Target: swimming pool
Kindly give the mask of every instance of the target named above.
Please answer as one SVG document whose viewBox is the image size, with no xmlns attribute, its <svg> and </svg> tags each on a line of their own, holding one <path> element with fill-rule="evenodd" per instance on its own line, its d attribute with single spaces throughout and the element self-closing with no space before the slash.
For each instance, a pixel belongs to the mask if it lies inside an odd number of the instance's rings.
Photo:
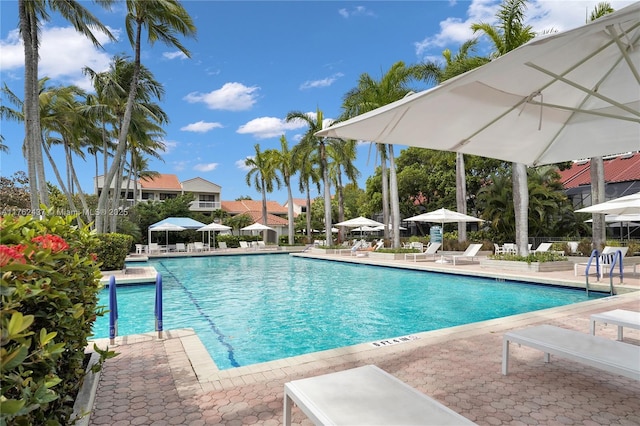
<svg viewBox="0 0 640 426">
<path fill-rule="evenodd" d="M 147 263 L 162 274 L 164 295 L 164 330 L 193 327 L 219 368 L 226 369 L 323 350 L 417 333 L 579 302 L 604 296 L 593 292 L 588 297 L 584 291 L 489 279 L 299 258 L 286 255 L 242 256 L 219 256 L 152 260 Z M 118 286 L 119 336 L 154 331 L 154 285 Z M 108 316 L 98 318 L 95 328 L 96 338 L 108 337 Z M 100 294 L 101 305 L 108 305 L 108 294 L 106 290 Z"/>
</svg>

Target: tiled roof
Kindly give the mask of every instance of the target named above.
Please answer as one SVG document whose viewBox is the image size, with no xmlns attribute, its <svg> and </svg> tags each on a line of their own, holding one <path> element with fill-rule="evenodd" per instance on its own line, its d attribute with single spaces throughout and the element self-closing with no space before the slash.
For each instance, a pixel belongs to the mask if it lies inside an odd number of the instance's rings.
<svg viewBox="0 0 640 426">
<path fill-rule="evenodd" d="M 181 191 L 182 189 L 180 182 L 177 176 L 173 174 L 162 174 L 149 178 L 140 178 L 140 184 L 143 189 L 165 189 Z"/>
<path fill-rule="evenodd" d="M 262 211 L 262 201 L 256 200 L 241 200 L 237 201 L 221 201 L 221 209 L 232 214 L 238 214 L 251 211 Z M 267 212 L 273 214 L 287 214 L 288 212 L 287 208 L 286 208 L 275 201 L 267 201 Z"/>
<path fill-rule="evenodd" d="M 640 152 L 635 154 L 623 155 L 604 160 L 604 167 L 605 183 L 611 183 L 633 181 L 640 181 Z M 573 188 L 584 185 L 590 185 L 590 161 L 574 163 L 571 168 L 560 172 L 561 180 L 565 189 Z"/>
<path fill-rule="evenodd" d="M 267 226 L 288 226 L 288 220 L 278 216 L 267 213 Z M 259 223 L 264 224 L 262 219 L 262 213 L 259 211 L 247 211 L 242 214 L 249 215 L 252 219 L 254 223 Z"/>
</svg>

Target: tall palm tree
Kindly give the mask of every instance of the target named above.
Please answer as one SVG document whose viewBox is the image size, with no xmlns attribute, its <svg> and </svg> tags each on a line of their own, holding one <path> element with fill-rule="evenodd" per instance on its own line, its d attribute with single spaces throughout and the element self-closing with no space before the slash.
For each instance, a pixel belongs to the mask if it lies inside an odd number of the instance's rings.
<svg viewBox="0 0 640 426">
<path fill-rule="evenodd" d="M 279 189 L 282 182 L 276 172 L 275 150 L 260 151 L 260 144 L 254 145 L 255 153 L 254 157 L 249 157 L 245 159 L 245 165 L 250 168 L 246 176 L 246 181 L 247 185 L 252 186 L 257 190 L 261 192 L 262 200 L 262 220 L 264 225 L 268 225 L 267 198 L 267 193 L 273 192 L 274 188 L 274 181 Z M 266 242 L 266 231 L 263 236 Z"/>
<path fill-rule="evenodd" d="M 489 37 L 494 47 L 493 56 L 498 57 L 526 43 L 535 37 L 535 33 L 530 25 L 525 25 L 524 23 L 527 0 L 505 0 L 501 5 L 496 15 L 497 23 L 493 25 L 484 22 L 472 24 L 471 28 L 474 32 L 480 32 Z M 529 200 L 526 165 L 521 163 L 512 163 L 513 200 L 515 215 L 515 222 L 516 242 L 518 253 L 524 255 L 528 254 L 528 210 Z"/>
<path fill-rule="evenodd" d="M 330 181 L 328 171 L 326 145 L 336 142 L 330 138 L 318 137 L 314 134 L 323 129 L 323 122 L 324 116 L 322 111 L 318 108 L 315 115 L 304 113 L 300 111 L 292 111 L 287 114 L 286 121 L 288 122 L 300 120 L 306 123 L 308 127 L 306 132 L 297 146 L 299 151 L 303 152 L 310 156 L 316 154 L 319 161 L 321 174 L 324 187 L 324 213 L 325 237 L 328 245 L 332 240 L 331 227 L 332 227 L 331 212 L 331 204 Z M 310 210 L 308 210 L 306 215 L 310 215 Z"/>
<path fill-rule="evenodd" d="M 176 48 L 190 58 L 190 53 L 179 40 L 177 36 L 195 37 L 196 29 L 190 16 L 178 0 L 126 0 L 127 12 L 125 24 L 129 40 L 134 49 L 134 69 L 129 88 L 125 111 L 119 130 L 117 148 L 110 168 L 104 179 L 103 189 L 98 201 L 98 209 L 101 211 L 107 207 L 111 185 L 116 174 L 120 169 L 120 164 L 124 159 L 129 130 L 138 91 L 138 87 L 141 68 L 142 32 L 146 29 L 148 42 L 152 45 L 157 41 L 161 41 L 167 45 Z M 99 215 L 96 219 L 96 229 L 100 232 L 105 232 L 104 218 Z"/>
<path fill-rule="evenodd" d="M 453 56 L 449 49 L 443 50 L 442 55 L 445 61 L 444 64 L 434 61 L 429 61 L 417 66 L 422 79 L 439 84 L 450 78 L 454 77 L 489 62 L 489 58 L 476 56 L 471 56 L 478 41 L 477 39 L 471 39 L 462 44 L 457 54 Z M 456 191 L 457 211 L 467 215 L 467 196 L 464 154 L 456 152 Z M 458 238 L 459 242 L 463 242 L 467 240 L 466 231 L 467 224 L 463 222 L 458 222 Z"/>
<path fill-rule="evenodd" d="M 58 12 L 63 18 L 71 23 L 77 31 L 89 38 L 95 46 L 101 46 L 91 30 L 98 29 L 108 36 L 112 40 L 116 40 L 108 29 L 82 5 L 80 1 L 68 0 L 18 0 L 18 6 L 20 34 L 23 40 L 25 64 L 24 90 L 25 142 L 30 194 L 30 202 L 33 212 L 39 207 L 39 202 L 49 205 L 42 152 L 42 134 L 40 121 L 38 67 L 41 23 L 50 19 L 47 9 Z M 104 6 L 111 4 L 113 0 L 102 0 L 96 2 Z"/>
<path fill-rule="evenodd" d="M 305 194 L 306 198 L 306 214 L 305 212 L 307 242 L 311 242 L 312 233 L 311 218 L 311 185 L 315 184 L 319 194 L 321 191 L 320 185 L 321 179 L 321 173 L 319 169 L 320 163 L 317 153 L 305 151 L 311 147 L 299 144 L 292 149 L 295 166 L 299 174 L 299 190 Z"/>
<path fill-rule="evenodd" d="M 357 87 L 349 91 L 344 97 L 342 106 L 344 119 L 351 118 L 398 100 L 412 92 L 409 86 L 410 81 L 419 77 L 417 67 L 407 67 L 404 62 L 400 61 L 392 65 L 388 71 L 377 81 L 366 73 L 362 74 L 359 78 Z M 381 158 L 383 186 L 383 217 L 385 224 L 385 238 L 388 238 L 387 225 L 391 222 L 393 238 L 392 246 L 396 248 L 400 247 L 400 237 L 399 233 L 400 215 L 393 145 L 386 148 L 384 144 L 379 144 Z M 388 181 L 390 194 L 385 198 L 385 186 L 387 181 L 386 166 L 387 155 L 390 163 Z M 391 221 L 384 212 L 389 203 L 391 207 Z"/>
<path fill-rule="evenodd" d="M 592 204 L 597 204 L 605 201 L 605 188 L 604 165 L 603 156 L 590 158 L 590 174 L 591 188 Z M 592 216 L 592 242 L 593 248 L 600 249 L 605 246 L 606 238 L 606 226 L 605 215 L 594 213 Z M 589 16 L 589 21 L 593 21 L 606 15 L 614 12 L 613 7 L 607 2 L 601 2 L 596 5 Z"/>
<path fill-rule="evenodd" d="M 274 166 L 278 172 L 279 171 L 282 176 L 282 180 L 287 189 L 288 203 L 287 201 L 288 211 L 288 240 L 290 245 L 294 244 L 294 221 L 293 200 L 291 184 L 291 177 L 296 173 L 296 168 L 293 153 L 289 148 L 287 139 L 283 134 L 280 139 L 281 145 L 280 151 L 276 150 L 273 151 L 273 156 Z"/>
</svg>

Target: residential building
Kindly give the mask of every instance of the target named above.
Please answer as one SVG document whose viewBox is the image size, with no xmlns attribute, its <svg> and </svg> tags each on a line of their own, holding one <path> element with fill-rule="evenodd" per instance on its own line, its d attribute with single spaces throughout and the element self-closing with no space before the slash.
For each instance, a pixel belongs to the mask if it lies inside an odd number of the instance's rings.
<svg viewBox="0 0 640 426">
<path fill-rule="evenodd" d="M 294 214 L 294 218 L 295 217 L 302 213 L 306 213 L 306 199 L 302 198 L 293 198 L 292 202 Z M 288 209 L 288 201 L 284 203 L 284 207 Z"/>
<path fill-rule="evenodd" d="M 640 153 L 636 152 L 604 157 L 605 196 L 608 200 L 635 193 L 640 191 Z M 575 208 L 579 208 L 592 205 L 591 192 L 590 159 L 573 162 L 571 168 L 559 172 L 565 192 Z"/>
<path fill-rule="evenodd" d="M 221 209 L 230 215 L 235 216 L 239 214 L 245 214 L 251 217 L 253 223 L 259 223 L 264 224 L 274 229 L 276 231 L 267 231 L 267 241 L 277 243 L 280 235 L 287 235 L 288 223 L 287 216 L 288 212 L 287 208 L 275 201 L 267 201 L 267 224 L 263 223 L 262 210 L 262 200 L 239 200 L 235 201 L 221 201 Z"/>
</svg>

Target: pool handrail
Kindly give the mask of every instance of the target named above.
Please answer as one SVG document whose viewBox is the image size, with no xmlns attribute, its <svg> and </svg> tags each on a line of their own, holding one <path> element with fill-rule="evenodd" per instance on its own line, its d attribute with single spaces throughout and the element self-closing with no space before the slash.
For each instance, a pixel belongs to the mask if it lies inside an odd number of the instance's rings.
<svg viewBox="0 0 640 426">
<path fill-rule="evenodd" d="M 619 263 L 620 275 L 620 282 L 623 282 L 623 259 L 621 250 L 616 250 L 613 254 L 609 271 L 610 287 L 610 294 L 614 296 L 613 279 L 613 275 L 615 267 L 617 262 Z"/>
<path fill-rule="evenodd" d="M 163 331 L 163 314 L 162 291 L 162 275 L 158 273 L 156 277 L 155 300 L 155 306 L 154 310 L 155 318 L 155 328 L 158 333 L 158 338 L 161 339 Z"/>
<path fill-rule="evenodd" d="M 116 342 L 114 340 L 118 333 L 118 319 L 117 296 L 117 288 L 115 276 L 111 275 L 109 279 L 109 332 L 110 344 L 112 345 Z"/>
<path fill-rule="evenodd" d="M 596 273 L 597 281 L 599 281 L 600 273 L 599 255 L 599 251 L 596 249 L 594 249 L 591 254 L 587 263 L 585 271 L 586 289 L 586 293 L 588 297 L 589 291 L 589 271 L 593 260 L 595 257 L 596 265 Z"/>
</svg>

